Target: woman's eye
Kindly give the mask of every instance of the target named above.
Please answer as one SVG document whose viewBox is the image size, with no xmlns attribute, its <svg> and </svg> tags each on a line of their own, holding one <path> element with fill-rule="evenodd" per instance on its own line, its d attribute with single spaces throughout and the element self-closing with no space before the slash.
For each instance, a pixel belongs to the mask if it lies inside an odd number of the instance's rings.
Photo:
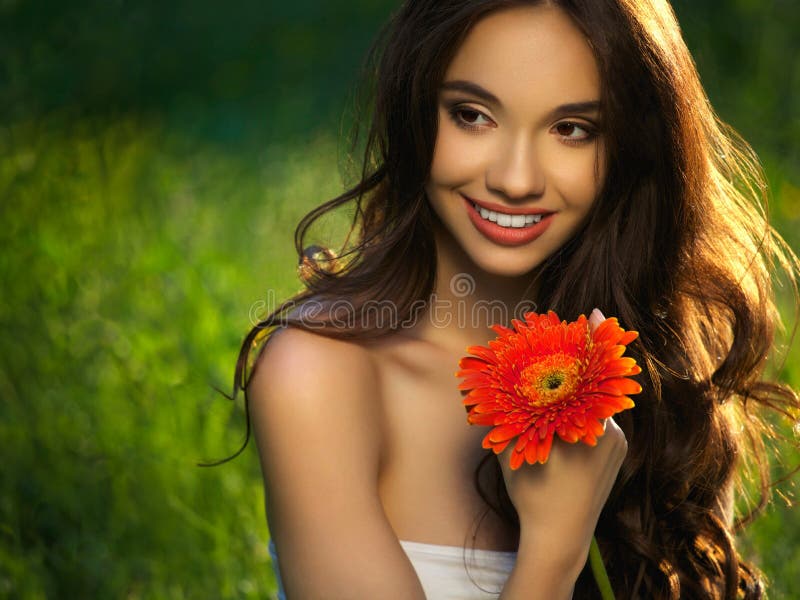
<svg viewBox="0 0 800 600">
<path fill-rule="evenodd" d="M 592 132 L 588 126 L 579 124 L 572 122 L 563 122 L 557 124 L 554 128 L 557 134 L 563 137 L 567 141 L 575 142 L 586 141 L 594 137 L 594 132 Z"/>
<path fill-rule="evenodd" d="M 463 107 L 461 108 L 456 108 L 451 111 L 451 116 L 458 125 L 469 128 L 478 128 L 491 125 L 492 121 L 478 110 Z"/>
</svg>

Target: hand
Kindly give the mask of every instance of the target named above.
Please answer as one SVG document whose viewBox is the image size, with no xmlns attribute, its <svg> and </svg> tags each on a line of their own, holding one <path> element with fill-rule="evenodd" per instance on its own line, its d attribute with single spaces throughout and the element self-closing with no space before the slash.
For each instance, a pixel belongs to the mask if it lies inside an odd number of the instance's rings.
<svg viewBox="0 0 800 600">
<path fill-rule="evenodd" d="M 611 417 L 605 421 L 605 431 L 594 448 L 581 443 L 569 444 L 555 439 L 547 464 L 525 465 L 515 471 L 510 469 L 509 462 L 512 443 L 499 457 L 508 493 L 519 515 L 521 531 L 520 550 L 524 544 L 531 544 L 535 553 L 556 561 L 562 560 L 571 565 L 583 566 L 598 518 L 612 488 L 627 451 L 625 435 Z M 606 318 L 596 308 L 589 317 L 590 326 L 593 330 Z"/>
</svg>

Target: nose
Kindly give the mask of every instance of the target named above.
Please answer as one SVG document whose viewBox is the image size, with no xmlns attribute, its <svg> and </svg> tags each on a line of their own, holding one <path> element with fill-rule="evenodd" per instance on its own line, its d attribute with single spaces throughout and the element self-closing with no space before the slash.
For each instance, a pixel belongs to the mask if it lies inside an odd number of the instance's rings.
<svg viewBox="0 0 800 600">
<path fill-rule="evenodd" d="M 495 159 L 490 165 L 486 173 L 486 185 L 489 190 L 503 196 L 510 201 L 519 201 L 538 197 L 543 194 L 545 186 L 545 177 L 540 159 L 536 155 L 533 141 L 527 136 L 520 136 L 499 148 Z"/>
</svg>

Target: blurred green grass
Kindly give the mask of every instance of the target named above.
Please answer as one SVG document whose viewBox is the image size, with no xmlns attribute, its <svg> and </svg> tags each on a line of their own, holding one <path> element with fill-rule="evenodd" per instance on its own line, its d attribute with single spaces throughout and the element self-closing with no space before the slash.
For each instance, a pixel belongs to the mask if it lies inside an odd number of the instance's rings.
<svg viewBox="0 0 800 600">
<path fill-rule="evenodd" d="M 342 4 L 331 26 L 330 12 L 306 1 L 260 9 L 258 3 L 242 3 L 242 11 L 215 12 L 209 5 L 161 7 L 150 1 L 134 5 L 88 2 L 85 8 L 34 0 L 0 4 L 0 109 L 0 332 L 0 443 L 5 459 L 0 470 L 0 598 L 263 598 L 275 588 L 265 547 L 268 537 L 257 458 L 252 447 L 234 462 L 214 469 L 198 469 L 196 461 L 224 457 L 237 448 L 244 432 L 242 406 L 232 407 L 211 386 L 229 390 L 238 343 L 266 298 L 283 298 L 296 290 L 292 229 L 305 211 L 340 191 L 340 113 L 362 49 L 390 2 Z M 723 12 L 712 1 L 683 1 L 676 6 L 710 93 L 721 114 L 757 146 L 772 184 L 775 223 L 795 248 L 800 247 L 800 77 L 797 8 L 778 0 L 768 5 L 738 0 Z M 740 541 L 773 580 L 773 598 L 800 598 L 800 515 L 779 499 Z M 780 376 L 800 386 L 797 342 Z M 58 49 L 70 35 L 74 56 Z M 156 59 L 167 50 L 171 58 L 162 65 Z M 320 78 L 332 64 L 343 66 Z"/>
<path fill-rule="evenodd" d="M 0 443 L 6 457 L 0 476 L 0 597 L 163 598 L 208 597 L 263 597 L 273 582 L 265 546 L 268 536 L 263 516 L 260 476 L 253 451 L 223 468 L 198 469 L 196 461 L 224 457 L 239 445 L 244 432 L 243 418 L 210 385 L 229 390 L 235 352 L 255 304 L 266 296 L 268 284 L 279 299 L 295 291 L 292 224 L 323 195 L 332 195 L 338 186 L 327 157 L 336 155 L 329 140 L 314 140 L 314 153 L 304 149 L 254 159 L 200 147 L 165 132 L 159 124 L 134 120 L 71 123 L 67 131 L 57 124 L 20 124 L 0 134 L 0 186 L 7 201 L 2 203 L 0 337 Z"/>
<path fill-rule="evenodd" d="M 270 295 L 284 297 L 296 289 L 291 236 L 293 223 L 321 197 L 332 196 L 338 188 L 336 146 L 330 138 L 319 138 L 299 149 L 256 157 L 220 154 L 214 146 L 185 148 L 186 143 L 156 123 L 120 119 L 111 123 L 79 122 L 60 132 L 56 126 L 18 125 L 1 136 L 0 187 L 12 202 L 3 203 L 0 321 L 4 334 L 0 341 L 0 446 L 12 450 L 0 476 L 0 596 L 18 598 L 72 597 L 181 598 L 205 597 L 210 589 L 222 598 L 262 598 L 274 585 L 264 544 L 269 536 L 263 518 L 260 477 L 253 449 L 229 465 L 203 471 L 193 465 L 198 460 L 224 456 L 237 446 L 243 432 L 242 418 L 209 385 L 227 388 L 238 343 L 258 304 Z M 780 502 L 751 529 L 746 546 L 775 581 L 775 598 L 796 596 L 800 518 Z M 787 377 L 799 378 L 793 362 Z"/>
</svg>

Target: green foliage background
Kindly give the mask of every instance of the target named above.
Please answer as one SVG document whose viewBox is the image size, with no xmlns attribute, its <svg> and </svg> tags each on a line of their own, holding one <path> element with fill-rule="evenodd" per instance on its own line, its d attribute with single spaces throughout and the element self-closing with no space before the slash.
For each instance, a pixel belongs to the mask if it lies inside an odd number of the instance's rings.
<svg viewBox="0 0 800 600">
<path fill-rule="evenodd" d="M 262 598 L 273 590 L 257 460 L 252 446 L 231 465 L 199 470 L 196 461 L 225 456 L 237 447 L 244 433 L 243 414 L 212 388 L 229 390 L 237 347 L 254 314 L 295 290 L 292 231 L 301 214 L 341 189 L 340 168 L 345 162 L 339 135 L 348 114 L 361 56 L 395 2 L 368 0 L 327 3 L 301 0 L 285 3 L 240 0 L 222 5 L 204 0 L 167 2 L 1 0 L 0 5 L 0 437 L 0 598 Z M 682 0 L 675 5 L 708 90 L 721 116 L 752 142 L 764 162 L 772 186 L 774 222 L 797 250 L 800 242 L 800 9 L 794 0 Z M 772 597 L 800 598 L 800 516 L 779 499 L 740 541 L 773 580 Z M 781 376 L 800 386 L 797 343 Z"/>
</svg>

